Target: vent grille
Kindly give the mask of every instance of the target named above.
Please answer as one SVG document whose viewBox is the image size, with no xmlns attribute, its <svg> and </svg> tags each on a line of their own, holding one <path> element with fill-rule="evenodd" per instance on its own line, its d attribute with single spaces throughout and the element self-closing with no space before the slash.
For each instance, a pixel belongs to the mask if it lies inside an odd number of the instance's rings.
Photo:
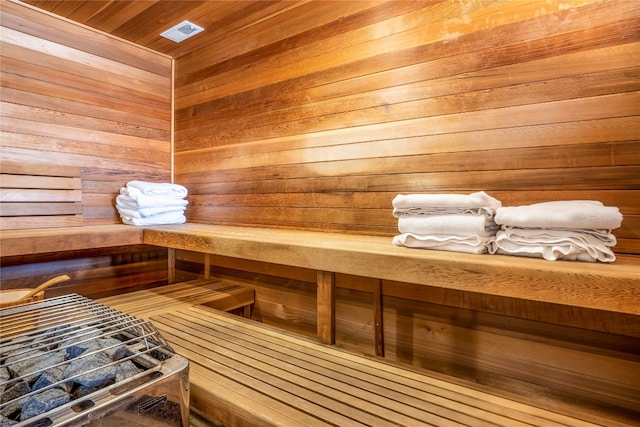
<svg viewBox="0 0 640 427">
<path fill-rule="evenodd" d="M 175 42 L 180 42 L 201 32 L 205 29 L 199 26 L 188 21 L 184 21 L 161 33 L 161 36 L 169 39 Z"/>
</svg>

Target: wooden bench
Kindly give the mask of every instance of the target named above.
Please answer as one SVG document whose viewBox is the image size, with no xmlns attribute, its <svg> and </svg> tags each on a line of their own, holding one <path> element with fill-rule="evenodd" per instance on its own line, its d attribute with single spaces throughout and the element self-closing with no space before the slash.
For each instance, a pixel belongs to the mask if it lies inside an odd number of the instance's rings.
<svg viewBox="0 0 640 427">
<path fill-rule="evenodd" d="M 253 289 L 218 279 L 197 279 L 183 282 L 128 293 L 99 299 L 100 303 L 141 318 L 148 319 L 152 316 L 182 308 L 197 305 L 202 305 L 225 311 L 230 311 L 242 308 L 244 317 L 251 318 L 251 308 L 255 301 L 255 293 Z"/>
<path fill-rule="evenodd" d="M 564 415 L 549 409 L 531 406 L 477 385 L 449 379 L 441 375 L 421 373 L 375 359 L 356 355 L 252 321 L 200 306 L 191 306 L 152 316 L 151 320 L 175 350 L 190 359 L 191 406 L 228 426 L 374 426 L 399 425 L 408 426 L 437 425 L 460 426 L 581 426 L 604 425 L 612 427 L 620 425 L 611 420 L 596 419 L 582 414 Z"/>
<path fill-rule="evenodd" d="M 640 314 L 640 256 L 620 255 L 614 264 L 549 261 L 525 258 L 493 255 L 475 255 L 394 247 L 387 237 L 287 230 L 191 224 L 173 226 L 141 227 L 111 225 L 32 230 L 9 230 L 0 234 L 0 255 L 5 256 L 133 244 L 146 244 L 169 248 L 169 277 L 175 268 L 175 250 L 186 250 L 205 254 L 205 276 L 209 268 L 208 254 L 312 269 L 317 271 L 317 321 L 319 342 L 333 344 L 335 335 L 335 274 L 340 273 L 377 279 L 378 283 L 387 280 L 464 291 L 608 311 L 636 317 Z M 199 408 L 210 409 L 211 399 L 225 398 L 217 394 L 207 395 L 213 381 L 221 381 L 221 387 L 232 382 L 199 366 L 203 359 L 194 358 L 194 399 Z M 161 315 L 145 314 L 160 322 L 191 310 L 180 303 Z M 381 285 L 374 289 L 373 312 L 381 316 Z M 229 412 L 250 410 L 252 406 L 239 400 L 239 408 L 228 407 Z M 376 317 L 376 339 L 382 339 L 382 325 Z M 211 381 L 201 386 L 200 376 Z M 191 358 L 191 350 L 185 346 L 186 355 Z M 232 379 L 241 374 L 231 372 Z M 209 344 L 199 342 L 205 349 Z M 200 335 L 210 333 L 204 329 Z M 616 425 L 613 421 L 604 425 Z M 461 407 L 463 412 L 469 408 Z"/>
<path fill-rule="evenodd" d="M 393 246 L 388 237 L 275 229 L 223 226 L 189 223 L 180 225 L 148 227 L 136 227 L 120 224 L 28 230 L 6 230 L 0 236 L 0 257 L 125 245 L 146 244 L 169 248 L 169 284 L 175 280 L 175 249 L 317 270 L 317 319 L 318 337 L 321 342 L 333 343 L 335 339 L 335 273 L 339 273 L 507 297 L 636 315 L 640 315 L 640 256 L 619 255 L 617 261 L 611 264 L 543 260 L 501 255 L 481 255 L 410 249 Z M 381 288 L 374 289 L 374 313 L 380 314 Z M 382 322 L 376 317 L 376 338 L 382 339 Z M 205 279 L 209 266 L 205 265 Z"/>
<path fill-rule="evenodd" d="M 195 252 L 312 269 L 317 271 L 317 332 L 319 341 L 330 344 L 335 341 L 335 273 L 339 273 L 464 291 L 636 315 L 640 315 L 640 256 L 622 255 L 613 264 L 545 260 L 501 255 L 479 255 L 449 252 L 411 249 L 393 246 L 389 237 L 288 230 L 209 225 L 186 223 L 188 224 L 144 228 L 144 243 Z M 374 291 L 374 313 L 380 313 L 381 290 L 379 285 Z M 382 322 L 376 317 L 376 339 L 382 339 Z M 170 269 L 174 268 L 170 254 Z"/>
</svg>

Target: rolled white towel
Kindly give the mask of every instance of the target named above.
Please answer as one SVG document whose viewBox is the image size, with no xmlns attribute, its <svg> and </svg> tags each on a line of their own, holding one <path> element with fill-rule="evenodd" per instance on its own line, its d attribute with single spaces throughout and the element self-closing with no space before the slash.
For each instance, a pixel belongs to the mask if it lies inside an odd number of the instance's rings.
<svg viewBox="0 0 640 427">
<path fill-rule="evenodd" d="M 181 199 L 162 196 L 148 196 L 138 192 L 129 192 L 129 194 L 121 194 L 116 197 L 116 204 L 130 209 L 153 208 L 167 207 L 170 206 L 174 207 L 187 206 L 189 202 L 185 199 Z"/>
<path fill-rule="evenodd" d="M 488 252 L 488 246 L 491 238 L 479 236 L 454 236 L 448 235 L 444 236 L 432 235 L 421 235 L 410 233 L 404 233 L 393 237 L 392 241 L 394 245 L 412 248 L 428 249 L 468 253 L 479 254 Z"/>
<path fill-rule="evenodd" d="M 594 262 L 598 261 L 605 262 L 615 262 L 615 255 L 611 249 L 617 243 L 614 235 L 605 230 L 531 229 L 533 228 L 505 227 L 505 229 L 497 232 L 496 237 L 491 243 L 489 253 L 493 253 L 543 258 L 547 260 L 564 260 Z"/>
<path fill-rule="evenodd" d="M 498 227 L 492 220 L 485 215 L 459 214 L 452 214 L 448 215 L 402 215 L 398 220 L 398 230 L 402 233 L 411 233 L 421 235 L 469 235 L 490 236 L 495 235 Z"/>
<path fill-rule="evenodd" d="M 123 223 L 130 225 L 141 226 L 160 225 L 181 224 L 186 222 L 186 216 L 181 212 L 171 212 L 162 214 L 144 218 L 137 218 L 121 216 Z"/>
<path fill-rule="evenodd" d="M 186 206 L 170 206 L 154 208 L 146 208 L 132 209 L 129 207 L 124 206 L 116 202 L 116 207 L 120 215 L 125 217 L 136 218 L 140 218 L 149 217 L 161 214 L 173 212 L 178 212 L 182 213 L 186 210 Z"/>
<path fill-rule="evenodd" d="M 432 214 L 474 214 L 479 215 L 484 214 L 493 215 L 501 205 L 500 201 L 481 191 L 467 195 L 455 194 L 418 194 L 398 195 L 392 200 L 393 210 L 393 216 L 398 217 L 407 214 L 417 215 Z"/>
<path fill-rule="evenodd" d="M 183 198 L 187 196 L 188 192 L 186 187 L 178 184 L 166 183 L 159 183 L 135 180 L 127 182 L 125 189 L 129 189 L 133 188 L 138 190 L 143 194 L 150 196 L 154 195 L 177 198 Z"/>
<path fill-rule="evenodd" d="M 574 229 L 602 229 L 611 230 L 620 227 L 623 219 L 622 215 L 617 207 L 604 206 L 600 201 L 575 200 L 577 201 L 560 201 L 544 202 L 530 205 L 498 208 L 494 219 L 497 224 L 526 228 L 551 228 Z"/>
</svg>

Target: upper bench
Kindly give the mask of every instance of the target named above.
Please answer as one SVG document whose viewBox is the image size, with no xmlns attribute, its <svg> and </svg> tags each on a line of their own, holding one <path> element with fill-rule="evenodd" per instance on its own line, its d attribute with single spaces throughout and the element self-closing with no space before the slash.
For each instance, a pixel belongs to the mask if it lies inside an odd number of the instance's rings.
<svg viewBox="0 0 640 427">
<path fill-rule="evenodd" d="M 79 250 L 119 246 L 143 244 L 143 229 L 122 224 L 112 224 L 110 225 L 98 225 L 18 230 L 1 230 L 0 235 L 0 257 L 24 255 L 75 250 Z"/>
<path fill-rule="evenodd" d="M 189 223 L 180 225 L 149 227 L 144 229 L 144 243 L 149 244 L 205 253 L 332 272 L 426 285 L 466 291 L 638 315 L 640 311 L 640 257 L 620 255 L 614 264 L 546 260 L 500 255 L 480 255 L 395 247 L 389 237 L 277 229 L 208 225 Z"/>
<path fill-rule="evenodd" d="M 619 255 L 617 261 L 611 264 L 545 260 L 501 255 L 478 255 L 450 252 L 414 249 L 393 246 L 389 237 L 302 231 L 296 230 L 189 224 L 149 227 L 135 227 L 120 224 L 31 230 L 4 230 L 0 236 L 0 257 L 8 256 L 125 245 L 144 244 L 312 269 L 322 272 L 341 273 L 550 303 L 640 315 L 640 257 Z"/>
</svg>

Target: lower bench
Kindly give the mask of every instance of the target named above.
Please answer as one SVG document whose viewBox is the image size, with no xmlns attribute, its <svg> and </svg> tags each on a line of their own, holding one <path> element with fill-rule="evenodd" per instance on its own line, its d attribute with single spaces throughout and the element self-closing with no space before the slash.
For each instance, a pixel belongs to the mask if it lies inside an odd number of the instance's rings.
<svg viewBox="0 0 640 427">
<path fill-rule="evenodd" d="M 100 299 L 99 302 L 103 304 L 132 315 L 146 319 L 154 315 L 173 310 L 194 305 L 205 305 L 223 311 L 229 311 L 242 308 L 244 317 L 250 317 L 250 311 L 255 299 L 255 293 L 253 289 L 241 286 L 218 279 L 197 279 L 189 281 L 133 292 L 127 293 Z"/>
<path fill-rule="evenodd" d="M 481 390 L 478 386 L 451 382 L 386 363 L 382 361 L 352 354 L 330 346 L 311 341 L 260 323 L 200 306 L 191 306 L 154 316 L 150 319 L 175 350 L 190 359 L 191 406 L 228 426 L 415 426 L 432 425 L 467 426 L 588 426 L 596 424 L 507 399 Z"/>
</svg>

